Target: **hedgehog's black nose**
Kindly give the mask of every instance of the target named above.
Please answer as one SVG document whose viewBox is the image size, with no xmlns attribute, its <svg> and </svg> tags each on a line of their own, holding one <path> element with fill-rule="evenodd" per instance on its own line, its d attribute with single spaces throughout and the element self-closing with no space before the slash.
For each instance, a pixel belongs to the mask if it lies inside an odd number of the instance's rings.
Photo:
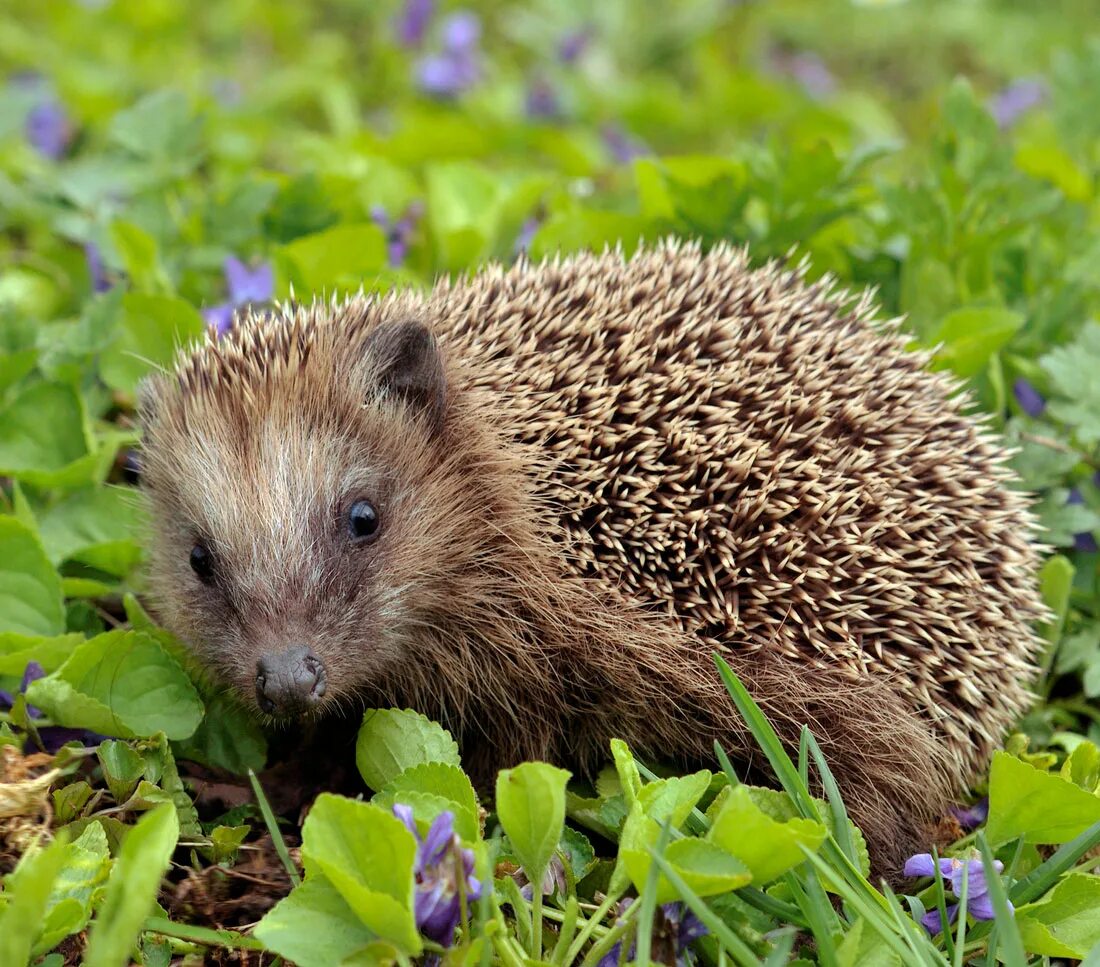
<svg viewBox="0 0 1100 967">
<path fill-rule="evenodd" d="M 276 715 L 293 715 L 301 712 L 320 701 L 326 689 L 326 676 L 323 662 L 306 645 L 292 645 L 281 650 L 264 654 L 257 663 L 256 690 L 258 704 L 264 713 Z"/>
</svg>

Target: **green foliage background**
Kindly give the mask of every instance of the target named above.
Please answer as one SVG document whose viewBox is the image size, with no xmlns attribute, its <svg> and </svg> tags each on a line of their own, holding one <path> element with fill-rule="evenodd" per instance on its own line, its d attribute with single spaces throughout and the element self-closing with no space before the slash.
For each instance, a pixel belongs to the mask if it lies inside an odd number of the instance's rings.
<svg viewBox="0 0 1100 967">
<path fill-rule="evenodd" d="M 1066 830 L 1087 828 L 1100 777 L 1100 558 L 1100 16 L 1092 0 L 912 0 L 901 2 L 723 0 L 478 3 L 477 79 L 454 97 L 430 97 L 417 86 L 419 59 L 441 50 L 447 5 L 436 11 L 418 48 L 399 42 L 397 4 L 238 0 L 200 6 L 167 0 L 46 0 L 0 8 L 0 269 L 0 686 L 16 694 L 29 660 L 48 673 L 0 716 L 0 742 L 22 746 L 29 702 L 47 714 L 38 724 L 91 729 L 123 741 L 100 747 L 98 780 L 135 813 L 170 800 L 182 831 L 212 837 L 211 862 L 227 858 L 240 838 L 197 825 L 171 757 L 177 755 L 242 771 L 264 763 L 263 735 L 186 676 L 187 652 L 140 611 L 142 557 L 139 511 L 125 471 L 137 380 L 203 331 L 202 310 L 226 301 L 225 258 L 273 267 L 276 297 L 429 284 L 435 277 L 502 260 L 621 243 L 626 250 L 668 234 L 747 243 L 755 258 L 809 259 L 810 276 L 831 273 L 847 286 L 875 288 L 885 316 L 905 315 L 916 345 L 936 348 L 935 363 L 967 379 L 979 407 L 1014 446 L 1023 486 L 1035 492 L 1050 556 L 1041 581 L 1058 618 L 1043 630 L 1050 644 L 1038 704 L 1008 748 L 1031 782 L 1059 781 L 1080 795 Z M 116 818 L 91 820 L 87 797 L 74 781 L 53 793 L 58 824 L 72 820 L 69 865 L 79 842 L 90 884 L 104 879 L 127 827 Z M 46 102 L 63 119 L 64 151 L 47 158 L 27 140 L 27 114 Z M 1049 843 L 1004 799 L 991 817 L 991 845 Z M 1022 82 L 1039 84 L 1039 102 L 1010 120 L 995 118 Z M 45 938 L 82 929 L 101 895 L 87 885 L 77 913 Z M 0 917 L 32 892 L 9 878 L 0 897 Z M 142 834 L 162 852 L 170 831 L 159 812 Z M 608 833 L 607 803 L 570 806 Z M 408 215 L 400 260 L 392 257 L 392 223 Z M 146 908 L 117 930 L 125 951 Z M 577 58 L 562 58 L 561 44 L 584 35 Z M 868 946 L 848 921 L 850 956 Z M 467 822 L 464 840 L 481 835 L 464 798 Z M 1065 895 L 1092 896 L 1074 880 Z"/>
</svg>

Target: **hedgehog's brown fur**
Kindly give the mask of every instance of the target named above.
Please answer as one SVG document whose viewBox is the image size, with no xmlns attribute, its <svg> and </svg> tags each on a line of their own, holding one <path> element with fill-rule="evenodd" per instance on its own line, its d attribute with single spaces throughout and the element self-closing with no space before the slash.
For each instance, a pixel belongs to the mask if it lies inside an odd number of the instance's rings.
<svg viewBox="0 0 1100 967">
<path fill-rule="evenodd" d="M 641 755 L 690 763 L 711 760 L 715 738 L 751 767 L 754 747 L 717 677 L 710 653 L 720 649 L 793 748 L 804 723 L 815 733 L 883 872 L 918 843 L 924 827 L 974 778 L 1005 729 L 1026 708 L 1036 640 L 1029 626 L 1041 614 L 1025 498 L 1012 491 L 998 442 L 966 409 L 954 379 L 925 371 L 926 357 L 905 353 L 896 324 L 873 323 L 871 306 L 774 264 L 752 271 L 743 252 L 668 243 L 627 260 L 614 253 L 485 270 L 465 281 L 439 284 L 428 296 L 407 292 L 244 320 L 232 334 L 181 359 L 177 379 L 158 378 L 145 391 L 145 477 L 155 509 L 151 585 L 164 619 L 246 696 L 251 694 L 258 649 L 271 641 L 308 641 L 329 669 L 329 702 L 411 705 L 451 727 L 475 773 L 538 757 L 591 768 L 621 736 Z M 394 389 L 371 336 L 410 319 L 436 333 L 445 379 L 428 408 Z M 338 523 L 348 503 L 367 492 L 383 503 L 386 531 L 371 550 L 349 548 Z M 219 587 L 205 588 L 188 571 L 188 549 L 199 535 L 211 541 L 219 567 Z"/>
</svg>

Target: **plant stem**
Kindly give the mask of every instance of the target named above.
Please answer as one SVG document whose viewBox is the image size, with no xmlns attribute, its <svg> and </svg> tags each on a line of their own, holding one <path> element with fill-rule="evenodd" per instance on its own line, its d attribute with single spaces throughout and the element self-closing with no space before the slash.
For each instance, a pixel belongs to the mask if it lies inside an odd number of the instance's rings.
<svg viewBox="0 0 1100 967">
<path fill-rule="evenodd" d="M 621 898 L 621 893 L 612 892 L 608 894 L 592 914 L 586 921 L 584 926 L 575 938 L 568 951 L 565 960 L 565 964 L 572 964 L 596 929 L 602 927 L 602 922 L 611 908 Z"/>
<path fill-rule="evenodd" d="M 542 930 L 543 920 L 542 907 L 543 903 L 542 884 L 542 876 L 541 874 L 533 884 L 531 913 L 532 917 L 532 945 L 531 956 L 536 960 L 542 960 Z"/>
</svg>

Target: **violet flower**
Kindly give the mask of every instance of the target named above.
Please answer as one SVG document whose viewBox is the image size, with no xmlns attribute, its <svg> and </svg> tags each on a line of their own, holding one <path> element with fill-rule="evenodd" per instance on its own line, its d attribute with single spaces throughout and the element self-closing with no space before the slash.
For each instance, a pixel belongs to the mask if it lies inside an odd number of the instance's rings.
<svg viewBox="0 0 1100 967">
<path fill-rule="evenodd" d="M 442 51 L 422 57 L 417 65 L 417 76 L 419 85 L 426 94 L 442 98 L 455 97 L 474 85 L 481 75 L 479 42 L 481 30 L 480 22 L 476 15 L 468 11 L 458 11 L 446 18 L 442 25 Z"/>
<path fill-rule="evenodd" d="M 1074 549 L 1080 551 L 1087 553 L 1095 553 L 1098 549 L 1098 544 L 1092 532 L 1086 531 L 1074 535 Z M 1075 487 L 1070 492 L 1066 501 L 1067 505 L 1082 505 L 1085 503 L 1084 498 L 1079 489 Z"/>
<path fill-rule="evenodd" d="M 414 869 L 415 883 L 414 911 L 417 925 L 424 936 L 446 947 L 450 947 L 461 916 L 461 905 L 458 883 L 462 879 L 467 904 L 481 897 L 482 885 L 473 875 L 474 859 L 472 850 L 462 848 L 453 827 L 454 815 L 451 811 L 441 812 L 434 820 L 426 836 L 421 839 L 414 820 L 411 807 L 394 803 L 393 812 L 413 834 L 418 844 Z"/>
<path fill-rule="evenodd" d="M 966 912 L 978 920 L 991 920 L 996 917 L 982 861 L 978 859 L 940 858 L 939 868 L 944 880 L 948 881 L 955 896 L 961 896 L 962 884 L 967 880 Z M 907 860 L 903 871 L 906 876 L 915 877 L 921 876 L 934 877 L 936 866 L 932 854 L 917 854 Z M 921 918 L 922 925 L 934 936 L 942 931 L 944 926 L 938 910 L 931 910 Z M 960 904 L 953 904 L 947 908 L 948 921 L 953 923 L 958 917 Z M 1003 863 L 994 860 L 994 868 L 999 875 L 1003 870 Z M 1013 911 L 1012 903 L 1008 901 L 1008 910 Z"/>
<path fill-rule="evenodd" d="M 988 109 L 1002 129 L 1010 128 L 1027 112 L 1042 105 L 1047 99 L 1047 86 L 1041 79 L 1030 78 L 1015 80 L 999 92 L 988 103 Z"/>
<path fill-rule="evenodd" d="M 616 162 L 626 164 L 639 157 L 649 154 L 649 148 L 639 139 L 631 135 L 620 126 L 616 124 L 606 124 L 601 130 L 601 135 L 605 145 L 611 153 Z"/>
<path fill-rule="evenodd" d="M 662 931 L 672 934 L 675 939 L 675 963 L 680 967 L 688 967 L 693 961 L 689 951 L 690 944 L 708 934 L 709 930 L 688 907 L 679 902 L 671 902 L 658 907 L 654 922 L 654 932 Z M 621 957 L 621 940 L 599 961 L 597 967 L 617 967 Z M 632 944 L 627 961 L 633 960 L 635 956 L 635 944 Z M 620 908 L 621 913 L 625 911 L 633 900 L 627 899 Z"/>
<path fill-rule="evenodd" d="M 400 13 L 396 19 L 394 24 L 398 42 L 407 49 L 419 48 L 422 44 L 432 17 L 434 13 L 434 0 L 406 0 Z"/>
<path fill-rule="evenodd" d="M 984 797 L 970 807 L 950 807 L 950 812 L 965 832 L 969 832 L 980 826 L 987 820 L 989 811 L 989 797 Z"/>
<path fill-rule="evenodd" d="M 1022 411 L 1027 415 L 1034 418 L 1039 417 L 1043 412 L 1046 406 L 1046 400 L 1026 378 L 1020 377 L 1013 382 L 1013 394 Z"/>
<path fill-rule="evenodd" d="M 571 32 L 563 36 L 558 46 L 558 59 L 564 63 L 569 64 L 576 62 L 587 48 L 591 40 L 592 33 L 591 29 L 586 27 Z"/>
<path fill-rule="evenodd" d="M 52 755 L 68 742 L 77 741 L 85 745 L 97 745 L 107 737 L 84 729 L 77 729 L 60 726 L 46 726 L 37 730 L 43 749 Z M 40 663 L 31 660 L 25 668 L 19 688 L 19 694 L 24 694 L 31 682 L 43 678 L 46 674 Z M 10 709 L 14 706 L 16 698 L 13 694 L 5 690 L 0 690 L 0 708 Z M 40 719 L 43 714 L 41 710 L 29 703 L 26 707 L 30 719 Z"/>
<path fill-rule="evenodd" d="M 555 118 L 561 115 L 561 111 L 556 92 L 551 84 L 544 78 L 535 78 L 528 85 L 525 101 L 525 112 L 529 118 Z"/>
<path fill-rule="evenodd" d="M 391 267 L 400 266 L 404 261 L 416 225 L 423 213 L 423 206 L 417 202 L 410 204 L 403 215 L 395 220 L 391 219 L 383 207 L 379 205 L 373 206 L 371 210 L 371 219 L 386 233 L 388 260 Z"/>
<path fill-rule="evenodd" d="M 825 99 L 834 93 L 837 86 L 835 78 L 821 57 L 811 51 L 782 51 L 774 54 L 772 59 L 777 70 L 795 80 L 806 94 L 817 100 Z"/>
<path fill-rule="evenodd" d="M 516 256 L 529 251 L 535 235 L 541 226 L 540 219 L 532 215 L 524 221 L 521 227 L 514 246 L 514 255 Z"/>
<path fill-rule="evenodd" d="M 252 269 L 238 258 L 231 256 L 226 259 L 223 267 L 229 295 L 228 301 L 202 309 L 202 315 L 207 325 L 213 329 L 218 337 L 224 336 L 232 327 L 236 310 L 251 304 L 263 304 L 272 300 L 274 292 L 274 282 L 273 269 L 269 263 L 260 263 Z"/>
<path fill-rule="evenodd" d="M 25 136 L 29 144 L 41 155 L 51 160 L 57 160 L 63 156 L 73 138 L 73 126 L 61 102 L 53 94 L 48 94 L 28 112 L 24 125 Z"/>
<path fill-rule="evenodd" d="M 84 250 L 86 263 L 92 283 L 94 292 L 101 293 L 109 290 L 113 285 L 107 275 L 101 252 L 94 242 L 85 243 Z"/>
</svg>

